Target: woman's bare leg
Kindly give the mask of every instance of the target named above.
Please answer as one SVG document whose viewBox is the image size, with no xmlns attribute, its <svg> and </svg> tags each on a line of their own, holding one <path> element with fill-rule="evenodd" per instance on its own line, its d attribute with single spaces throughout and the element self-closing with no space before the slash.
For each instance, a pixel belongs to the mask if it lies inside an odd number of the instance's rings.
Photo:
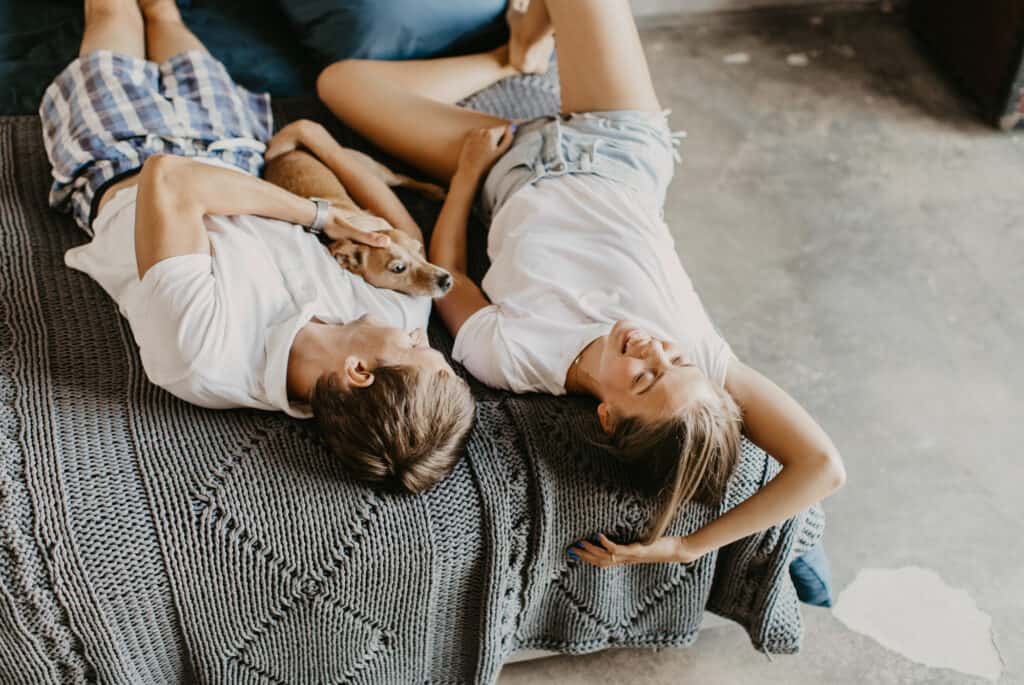
<svg viewBox="0 0 1024 685">
<path fill-rule="evenodd" d="M 448 183 L 455 171 L 463 140 L 466 134 L 473 129 L 505 123 L 504 119 L 458 107 L 451 104 L 516 72 L 507 63 L 507 52 L 503 49 L 485 53 L 432 60 L 395 61 L 345 60 L 329 66 L 321 73 L 317 83 L 318 96 L 343 122 L 387 152 L 411 164 L 437 180 Z"/>
<path fill-rule="evenodd" d="M 520 45 L 527 49 L 554 29 L 558 56 L 563 113 L 621 110 L 661 111 L 628 0 L 530 0 L 527 12 L 518 18 L 513 10 L 509 14 L 513 46 Z"/>
<path fill-rule="evenodd" d="M 145 25 L 147 56 L 149 60 L 159 63 L 183 52 L 194 50 L 206 51 L 205 47 L 183 22 L 180 13 L 174 0 L 140 0 L 139 4 L 145 17 Z"/>
<path fill-rule="evenodd" d="M 108 50 L 125 55 L 144 59 L 145 48 L 142 16 L 135 0 L 86 0 L 84 4 L 85 28 L 79 52 L 80 57 L 98 50 Z"/>
</svg>

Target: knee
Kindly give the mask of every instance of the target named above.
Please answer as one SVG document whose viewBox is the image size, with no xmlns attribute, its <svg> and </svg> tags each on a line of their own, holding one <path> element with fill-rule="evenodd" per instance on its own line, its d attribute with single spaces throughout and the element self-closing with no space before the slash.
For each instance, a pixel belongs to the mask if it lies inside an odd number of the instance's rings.
<svg viewBox="0 0 1024 685">
<path fill-rule="evenodd" d="M 322 70 L 317 79 L 316 85 L 318 97 L 324 102 L 335 93 L 346 91 L 346 87 L 354 83 L 365 69 L 368 60 L 346 59 L 331 64 Z"/>
<path fill-rule="evenodd" d="M 184 167 L 189 164 L 189 160 L 179 156 L 170 154 L 155 154 L 145 160 L 139 178 L 140 184 L 151 187 L 159 187 L 164 192 L 181 189 L 182 182 L 187 175 L 184 171 Z"/>
</svg>

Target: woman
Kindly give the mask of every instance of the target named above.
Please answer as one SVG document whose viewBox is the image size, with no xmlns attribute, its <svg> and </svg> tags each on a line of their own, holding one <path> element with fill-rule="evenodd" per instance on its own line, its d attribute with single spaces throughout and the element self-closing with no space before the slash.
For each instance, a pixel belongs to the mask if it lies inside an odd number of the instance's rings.
<svg viewBox="0 0 1024 685">
<path fill-rule="evenodd" d="M 692 561 L 705 553 L 791 517 L 839 488 L 846 478 L 839 454 L 827 435 L 795 401 L 766 378 L 738 360 L 710 322 L 675 253 L 661 210 L 673 163 L 672 138 L 656 96 L 627 0 L 532 0 L 525 12 L 509 11 L 511 40 L 508 51 L 429 61 L 401 62 L 344 61 L 327 68 L 317 83 L 321 98 L 342 120 L 386 150 L 451 186 L 433 235 L 429 258 L 455 275 L 456 285 L 437 307 L 456 340 L 454 354 L 474 375 L 492 386 L 520 392 L 583 393 L 598 399 L 597 415 L 614 451 L 634 463 L 660 498 L 660 508 L 641 543 L 620 546 L 605 538 L 582 542 L 569 553 L 600 566 L 637 562 Z M 563 117 L 513 124 L 492 116 L 458 108 L 452 103 L 516 70 L 543 70 L 553 31 L 557 36 Z M 737 457 L 740 431 L 783 463 L 783 471 L 758 494 L 705 527 L 686 536 L 662 537 L 681 505 L 692 499 L 720 499 Z M 492 264 L 479 289 L 466 275 L 466 220 L 480 184 L 484 209 L 490 215 L 489 252 Z"/>
</svg>

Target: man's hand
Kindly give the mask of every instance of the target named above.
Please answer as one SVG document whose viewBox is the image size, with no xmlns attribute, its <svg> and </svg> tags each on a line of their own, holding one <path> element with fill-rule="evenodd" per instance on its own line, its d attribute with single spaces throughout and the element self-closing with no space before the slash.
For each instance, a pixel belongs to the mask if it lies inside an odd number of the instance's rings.
<svg viewBox="0 0 1024 685">
<path fill-rule="evenodd" d="M 263 158 L 268 162 L 277 157 L 297 149 L 309 146 L 309 139 L 327 132 L 322 125 L 307 119 L 300 119 L 285 126 L 272 137 L 268 144 Z"/>
<path fill-rule="evenodd" d="M 511 146 L 516 128 L 513 123 L 504 125 L 475 129 L 465 136 L 461 150 L 456 175 L 464 177 L 477 183 L 491 167 Z"/>
<path fill-rule="evenodd" d="M 328 215 L 327 222 L 324 227 L 324 233 L 333 240 L 349 239 L 373 247 L 387 247 L 390 243 L 390 237 L 380 231 L 390 230 L 394 228 L 390 223 L 383 219 L 369 214 L 348 212 L 337 207 L 332 207 Z"/>
<path fill-rule="evenodd" d="M 588 541 L 580 541 L 568 550 L 569 555 L 601 568 L 605 568 L 638 563 L 689 563 L 703 556 L 704 552 L 693 548 L 686 537 L 662 537 L 649 544 L 636 543 L 623 545 L 611 542 L 604 534 L 599 534 L 597 538 L 598 544 Z"/>
</svg>

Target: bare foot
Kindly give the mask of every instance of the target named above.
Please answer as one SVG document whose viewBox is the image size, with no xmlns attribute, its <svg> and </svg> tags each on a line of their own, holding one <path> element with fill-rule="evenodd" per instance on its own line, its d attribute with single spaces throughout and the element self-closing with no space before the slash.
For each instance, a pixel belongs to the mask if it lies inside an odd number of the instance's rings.
<svg viewBox="0 0 1024 685">
<path fill-rule="evenodd" d="M 547 71 L 555 44 L 553 32 L 545 14 L 543 23 L 536 21 L 537 14 L 523 11 L 521 0 L 510 0 L 509 7 L 506 13 L 506 17 L 510 30 L 510 39 L 508 45 L 508 64 L 520 72 L 524 74 L 542 74 Z"/>
</svg>

